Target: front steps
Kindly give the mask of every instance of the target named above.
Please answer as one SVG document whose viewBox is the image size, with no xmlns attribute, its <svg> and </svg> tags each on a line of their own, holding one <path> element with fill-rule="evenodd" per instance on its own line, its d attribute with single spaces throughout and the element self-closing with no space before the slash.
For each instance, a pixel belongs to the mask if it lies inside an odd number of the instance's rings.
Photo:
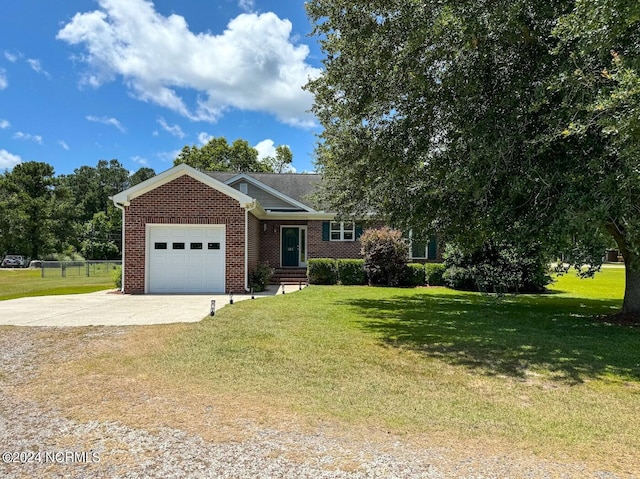
<svg viewBox="0 0 640 479">
<path fill-rule="evenodd" d="M 283 284 L 292 285 L 307 284 L 308 282 L 306 272 L 306 268 L 300 268 L 293 267 L 289 268 L 276 268 L 273 276 L 271 280 L 271 284 L 275 284 L 279 285 Z"/>
</svg>

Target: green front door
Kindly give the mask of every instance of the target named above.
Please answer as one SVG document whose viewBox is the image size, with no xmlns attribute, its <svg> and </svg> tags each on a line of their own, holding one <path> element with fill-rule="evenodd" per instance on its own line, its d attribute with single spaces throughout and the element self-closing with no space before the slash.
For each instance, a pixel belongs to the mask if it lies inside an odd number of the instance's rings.
<svg viewBox="0 0 640 479">
<path fill-rule="evenodd" d="M 299 242 L 300 232 L 299 228 L 284 228 L 282 231 L 282 266 L 299 266 Z"/>
</svg>

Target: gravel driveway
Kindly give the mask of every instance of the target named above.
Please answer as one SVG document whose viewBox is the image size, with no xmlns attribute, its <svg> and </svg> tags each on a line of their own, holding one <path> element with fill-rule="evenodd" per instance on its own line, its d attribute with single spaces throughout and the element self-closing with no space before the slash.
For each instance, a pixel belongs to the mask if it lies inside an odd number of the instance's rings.
<svg viewBox="0 0 640 479">
<path fill-rule="evenodd" d="M 315 427 L 313 431 L 299 429 L 294 426 L 278 428 L 266 427 L 245 418 L 235 420 L 235 433 L 225 440 L 207 441 L 198 434 L 164 426 L 160 416 L 155 427 L 131 427 L 117 421 L 72 420 L 67 411 L 60 410 L 54 397 L 39 401 L 24 395 L 23 388 L 33 380 L 43 365 L 58 361 L 65 355 L 82 354 L 82 348 L 68 349 L 69 335 L 63 334 L 66 328 L 30 328 L 2 327 L 0 334 L 0 477 L 13 478 L 62 477 L 149 478 L 463 478 L 629 478 L 602 471 L 594 471 L 581 464 L 546 462 L 531 456 L 494 454 L 470 450 L 462 454 L 446 448 L 405 443 L 402 438 L 390 436 L 381 440 L 335 433 L 335 428 Z M 100 334 L 108 341 L 129 333 L 126 327 L 92 328 L 91 335 Z M 234 420 L 228 417 L 221 429 Z M 72 340 L 82 342 L 82 337 L 73 336 Z"/>
</svg>

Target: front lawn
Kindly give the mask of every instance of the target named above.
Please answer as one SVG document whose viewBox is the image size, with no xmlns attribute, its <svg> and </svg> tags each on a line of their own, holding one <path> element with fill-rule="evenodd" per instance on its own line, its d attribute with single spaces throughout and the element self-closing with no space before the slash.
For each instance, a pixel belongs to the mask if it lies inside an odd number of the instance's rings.
<svg viewBox="0 0 640 479">
<path fill-rule="evenodd" d="M 197 324 L 135 329 L 135 338 L 66 369 L 68 379 L 46 393 L 64 395 L 70 407 L 81 388 L 73 388 L 74 381 L 94 384 L 90 396 L 118 398 L 180 396 L 180 408 L 162 418 L 163 423 L 193 421 L 197 430 L 200 411 L 207 404 L 219 404 L 228 414 L 271 422 L 296 420 L 308 424 L 340 423 L 349 430 L 373 430 L 398 434 L 426 445 L 468 447 L 490 454 L 527 451 L 552 460 L 586 462 L 593 467 L 638 474 L 637 455 L 640 444 L 640 329 L 605 324 L 593 318 L 613 312 L 621 305 L 624 269 L 606 269 L 596 279 L 578 283 L 570 275 L 559 279 L 550 294 L 491 297 L 439 288 L 392 288 L 312 286 L 294 294 L 238 303 Z M 117 409 L 120 420 L 135 409 L 123 399 Z M 186 412 L 190 404 L 197 405 L 191 415 Z M 139 403 L 135 420 L 140 420 Z"/>
<path fill-rule="evenodd" d="M 41 269 L 0 269 L 0 300 L 13 299 L 23 297 L 71 294 L 88 293 L 108 289 L 115 289 L 114 282 L 108 274 L 88 277 L 76 274 L 63 277 L 59 269 L 53 269 L 47 270 L 47 277 L 41 278 Z"/>
<path fill-rule="evenodd" d="M 498 439 L 517 447 L 536 450 L 546 455 L 565 454 L 585 459 L 596 457 L 605 462 L 640 450 L 640 330 L 594 322 L 594 316 L 610 314 L 620 307 L 625 270 L 607 268 L 597 278 L 580 282 L 571 275 L 560 278 L 551 290 L 556 294 L 491 298 L 439 288 L 399 289 L 356 287 L 310 287 L 303 292 L 258 302 L 239 303 L 177 336 L 168 351 L 156 358 L 158 366 L 170 376 L 185 374 L 201 380 L 212 390 L 248 397 L 310 417 L 336 418 L 355 424 L 375 424 L 395 432 L 441 434 L 459 438 Z"/>
</svg>

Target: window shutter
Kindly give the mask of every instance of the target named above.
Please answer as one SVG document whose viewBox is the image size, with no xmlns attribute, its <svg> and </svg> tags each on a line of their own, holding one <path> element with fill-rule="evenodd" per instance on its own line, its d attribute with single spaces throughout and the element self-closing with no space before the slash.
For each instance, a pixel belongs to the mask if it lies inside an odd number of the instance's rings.
<svg viewBox="0 0 640 479">
<path fill-rule="evenodd" d="M 328 222 L 323 222 L 322 225 L 322 241 L 329 241 L 330 239 L 330 223 Z"/>
<path fill-rule="evenodd" d="M 356 240 L 360 238 L 360 237 L 363 233 L 363 229 L 362 225 L 356 224 L 355 229 L 355 238 Z"/>
<path fill-rule="evenodd" d="M 436 259 L 437 249 L 437 241 L 435 237 L 434 237 L 429 241 L 428 248 L 428 259 L 430 260 L 434 260 Z"/>
</svg>

